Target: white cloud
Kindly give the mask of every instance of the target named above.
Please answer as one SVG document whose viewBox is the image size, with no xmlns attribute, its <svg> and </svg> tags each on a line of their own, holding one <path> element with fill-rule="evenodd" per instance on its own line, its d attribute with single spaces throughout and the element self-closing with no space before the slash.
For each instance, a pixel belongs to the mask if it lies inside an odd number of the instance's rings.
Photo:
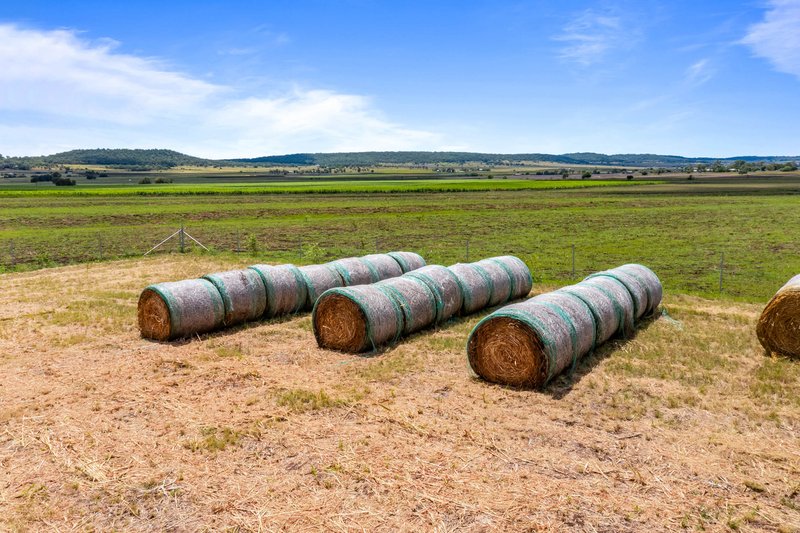
<svg viewBox="0 0 800 533">
<path fill-rule="evenodd" d="M 115 52 L 117 44 L 110 41 L 92 42 L 69 30 L 42 31 L 0 24 L 0 68 L 3 96 L 0 101 L 0 147 L 9 155 L 39 154 L 79 147 L 169 147 L 206 157 L 241 157 L 290 152 L 312 151 L 408 149 L 431 149 L 439 140 L 437 135 L 404 127 L 384 118 L 367 97 L 324 90 L 296 88 L 285 94 L 265 96 L 236 96 L 236 88 L 208 82 L 172 69 L 163 61 Z"/>
<path fill-rule="evenodd" d="M 794 75 L 800 79 L 800 0 L 771 0 L 769 4 L 769 8 L 762 21 L 749 27 L 747 34 L 741 42 L 749 46 L 755 55 L 768 60 L 777 71 Z"/>
<path fill-rule="evenodd" d="M 583 66 L 590 66 L 603 60 L 608 52 L 623 45 L 631 35 L 624 30 L 621 17 L 600 13 L 590 9 L 583 11 L 574 19 L 564 26 L 562 35 L 554 37 L 555 40 L 567 43 L 560 51 L 560 57 L 565 60 L 577 63 Z"/>
<path fill-rule="evenodd" d="M 705 83 L 711 79 L 714 73 L 707 57 L 703 59 L 699 60 L 688 67 L 685 74 L 685 81 L 691 85 L 700 85 Z"/>
</svg>

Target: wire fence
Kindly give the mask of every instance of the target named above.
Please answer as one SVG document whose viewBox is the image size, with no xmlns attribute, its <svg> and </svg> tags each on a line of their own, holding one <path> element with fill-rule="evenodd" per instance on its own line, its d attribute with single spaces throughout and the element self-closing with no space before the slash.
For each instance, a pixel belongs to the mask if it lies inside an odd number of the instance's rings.
<svg viewBox="0 0 800 533">
<path fill-rule="evenodd" d="M 753 301 L 760 301 L 770 297 L 787 280 L 800 270 L 800 257 L 795 243 L 758 261 L 726 245 L 698 247 L 692 254 L 660 256 L 646 249 L 618 251 L 605 247 L 571 243 L 566 239 L 557 245 L 534 243 L 525 246 L 489 239 L 458 235 L 445 236 L 436 240 L 416 238 L 409 233 L 403 232 L 377 237 L 366 237 L 355 232 L 305 240 L 295 234 L 269 240 L 241 230 L 219 231 L 212 227 L 191 227 L 191 235 L 169 228 L 163 234 L 143 233 L 136 239 L 117 239 L 104 232 L 92 234 L 66 235 L 52 242 L 40 243 L 15 240 L 0 241 L 0 271 L 9 272 L 95 261 L 140 257 L 149 251 L 150 256 L 185 252 L 213 256 L 228 256 L 244 265 L 260 262 L 290 262 L 300 264 L 320 263 L 343 257 L 396 250 L 407 250 L 419 252 L 429 263 L 449 265 L 458 262 L 469 262 L 496 255 L 517 255 L 529 265 L 536 284 L 561 285 L 580 280 L 595 272 L 631 262 L 645 264 L 659 275 L 666 290 L 710 297 L 722 297 Z M 161 246 L 152 251 L 153 246 L 163 240 Z"/>
</svg>

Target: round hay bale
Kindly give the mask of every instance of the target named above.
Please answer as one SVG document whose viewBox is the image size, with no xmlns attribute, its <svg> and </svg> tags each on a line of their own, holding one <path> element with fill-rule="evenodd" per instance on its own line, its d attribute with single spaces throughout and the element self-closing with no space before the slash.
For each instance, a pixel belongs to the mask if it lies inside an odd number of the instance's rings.
<svg viewBox="0 0 800 533">
<path fill-rule="evenodd" d="M 351 353 L 358 353 L 373 349 L 387 342 L 396 340 L 403 333 L 404 321 L 403 312 L 393 298 L 385 291 L 375 285 L 362 285 L 356 286 L 330 289 L 321 295 L 313 309 L 312 321 L 314 334 L 319 347 Z"/>
<path fill-rule="evenodd" d="M 471 332 L 467 345 L 468 360 L 471 369 L 480 377 L 488 381 L 510 386 L 538 388 L 543 386 L 566 368 L 573 368 L 580 357 L 592 351 L 595 345 L 595 323 L 592 313 L 583 301 L 570 293 L 555 291 L 523 302 L 503 307 L 483 319 Z"/>
<path fill-rule="evenodd" d="M 584 280 L 588 280 L 603 276 L 612 278 L 623 284 L 629 292 L 633 300 L 634 306 L 634 318 L 637 320 L 643 317 L 650 309 L 649 296 L 649 292 L 645 283 L 639 279 L 619 269 L 614 269 L 596 273 L 589 276 Z"/>
<path fill-rule="evenodd" d="M 378 272 L 379 277 L 378 281 L 401 276 L 404 272 L 398 262 L 391 256 L 387 254 L 372 254 L 362 257 L 361 259 L 371 264 L 375 271 Z"/>
<path fill-rule="evenodd" d="M 305 307 L 307 298 L 307 287 L 301 272 L 296 266 L 289 264 L 275 266 L 259 264 L 248 267 L 258 273 L 266 289 L 266 303 L 264 316 L 270 318 L 298 312 Z"/>
<path fill-rule="evenodd" d="M 492 291 L 490 299 L 487 305 L 490 307 L 508 302 L 511 298 L 514 288 L 514 284 L 513 275 L 510 269 L 502 262 L 495 261 L 492 259 L 485 259 L 472 264 L 478 267 L 482 268 L 491 280 Z"/>
<path fill-rule="evenodd" d="M 368 262 L 358 257 L 351 257 L 338 260 L 329 263 L 339 274 L 342 278 L 345 286 L 361 285 L 374 283 L 380 280 L 380 276 L 377 270 Z"/>
<path fill-rule="evenodd" d="M 203 279 L 194 279 L 174 282 L 159 283 L 146 287 L 140 296 L 138 304 L 138 324 L 142 337 L 161 341 L 165 341 L 214 330 L 223 325 L 225 309 L 222 297 L 217 289 L 210 281 Z"/>
<path fill-rule="evenodd" d="M 325 292 L 330 289 L 344 286 L 344 281 L 338 271 L 328 264 L 323 265 L 312 265 L 299 267 L 298 269 L 306 287 L 306 300 L 302 310 L 311 311 L 319 297 Z"/>
<path fill-rule="evenodd" d="M 394 252 L 389 252 L 387 255 L 391 256 L 400 266 L 403 272 L 406 273 L 420 268 L 426 265 L 426 262 L 422 256 L 413 252 L 398 251 Z"/>
<path fill-rule="evenodd" d="M 225 311 L 224 320 L 224 325 L 228 326 L 261 318 L 264 313 L 266 304 L 266 292 L 264 283 L 258 273 L 250 269 L 234 270 L 206 275 L 202 278 L 209 281 L 216 287 L 223 299 Z"/>
<path fill-rule="evenodd" d="M 463 303 L 460 314 L 465 315 L 473 313 L 486 307 L 491 299 L 493 291 L 492 280 L 483 268 L 473 263 L 458 263 L 448 267 L 456 276 L 463 291 Z"/>
<path fill-rule="evenodd" d="M 419 279 L 428 285 L 436 299 L 437 314 L 436 323 L 443 323 L 460 312 L 463 304 L 463 290 L 457 277 L 450 269 L 439 265 L 428 265 L 408 273 L 404 277 Z"/>
<path fill-rule="evenodd" d="M 573 295 L 583 300 L 590 309 L 594 317 L 596 325 L 596 344 L 602 344 L 618 333 L 625 336 L 632 332 L 634 327 L 633 316 L 633 299 L 623 284 L 610 277 L 597 277 L 572 286 L 565 287 L 559 290 Z"/>
<path fill-rule="evenodd" d="M 403 276 L 378 282 L 375 286 L 393 298 L 403 313 L 404 322 L 403 333 L 407 335 L 425 328 L 433 324 L 437 316 L 437 303 L 434 293 L 426 283 L 416 278 Z"/>
<path fill-rule="evenodd" d="M 637 279 L 644 286 L 648 296 L 648 307 L 644 315 L 651 315 L 658 309 L 663 297 L 663 287 L 657 275 L 651 270 L 645 266 L 640 264 L 626 264 L 612 270 L 616 271 L 620 271 L 628 274 Z"/>
<path fill-rule="evenodd" d="M 758 321 L 756 331 L 758 339 L 768 353 L 777 353 L 791 357 L 800 358 L 800 274 L 792 278 L 782 287 L 778 291 L 768 303 Z"/>
<path fill-rule="evenodd" d="M 513 300 L 526 297 L 531 292 L 533 285 L 533 281 L 531 273 L 524 261 L 517 257 L 513 256 L 499 256 L 485 260 L 496 263 L 505 268 L 510 277 L 512 285 L 511 297 L 508 299 Z"/>
</svg>

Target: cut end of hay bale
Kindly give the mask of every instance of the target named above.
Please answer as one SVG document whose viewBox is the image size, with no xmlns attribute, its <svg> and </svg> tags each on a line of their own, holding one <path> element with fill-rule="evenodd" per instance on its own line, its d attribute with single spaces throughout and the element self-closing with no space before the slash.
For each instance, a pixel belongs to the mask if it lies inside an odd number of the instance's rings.
<svg viewBox="0 0 800 533">
<path fill-rule="evenodd" d="M 477 375 L 487 381 L 515 387 L 539 387 L 545 383 L 548 377 L 547 358 L 544 346 L 536 332 L 525 323 L 510 317 L 499 316 L 483 321 L 471 335 L 468 344 L 468 353 L 470 366 Z"/>
<path fill-rule="evenodd" d="M 360 306 L 350 298 L 334 292 L 330 293 L 319 299 L 315 308 L 313 323 L 315 336 L 320 347 L 351 353 L 361 352 L 368 348 L 367 318 Z"/>
<path fill-rule="evenodd" d="M 800 358 L 800 276 L 797 276 L 797 284 L 788 284 L 779 290 L 766 306 L 758 321 L 756 331 L 758 339 L 768 353 L 774 353 L 795 358 Z"/>
<path fill-rule="evenodd" d="M 162 296 L 152 289 L 146 288 L 140 296 L 138 306 L 138 322 L 140 333 L 143 338 L 151 339 L 161 341 L 169 340 L 171 335 L 171 321 L 169 309 Z"/>
</svg>

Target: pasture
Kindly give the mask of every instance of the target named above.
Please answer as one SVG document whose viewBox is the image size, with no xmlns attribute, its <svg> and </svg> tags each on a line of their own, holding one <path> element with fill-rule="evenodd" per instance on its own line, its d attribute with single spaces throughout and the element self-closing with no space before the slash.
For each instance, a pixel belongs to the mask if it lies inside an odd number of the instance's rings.
<svg viewBox="0 0 800 533">
<path fill-rule="evenodd" d="M 534 530 L 626 531 L 723 530 L 800 531 L 800 365 L 794 360 L 765 356 L 755 336 L 755 323 L 766 300 L 800 267 L 800 180 L 795 175 L 695 179 L 672 177 L 646 184 L 616 180 L 614 186 L 555 187 L 563 181 L 533 180 L 515 191 L 495 186 L 517 180 L 473 180 L 479 189 L 426 189 L 403 188 L 408 182 L 367 184 L 380 190 L 353 190 L 350 182 L 320 184 L 337 190 L 263 190 L 234 193 L 141 195 L 124 184 L 42 195 L 16 184 L 0 192 L 0 285 L 0 530 L 381 530 Z M 320 350 L 314 341 L 308 314 L 259 322 L 178 342 L 158 343 L 141 339 L 136 328 L 136 301 L 144 286 L 267 261 L 313 263 L 377 250 L 408 249 L 443 264 L 501 254 L 517 254 L 532 268 L 535 294 L 550 290 L 595 271 L 634 261 L 649 265 L 665 284 L 664 315 L 643 325 L 632 339 L 609 342 L 540 392 L 493 386 L 470 377 L 465 359 L 466 335 L 485 313 L 448 322 L 367 357 Z M 139 257 L 148 248 L 181 226 L 212 249 Z M 719 294 L 720 259 L 723 266 L 723 293 Z M 175 183 L 175 189 L 207 186 Z"/>
<path fill-rule="evenodd" d="M 515 254 L 527 261 L 537 282 L 565 283 L 594 271 L 633 261 L 645 263 L 660 273 L 669 291 L 716 297 L 720 295 L 720 262 L 722 266 L 722 296 L 747 301 L 762 301 L 794 273 L 800 271 L 800 248 L 795 229 L 800 223 L 800 178 L 790 175 L 748 177 L 699 178 L 690 182 L 679 176 L 648 184 L 623 180 L 404 180 L 239 184 L 169 184 L 135 187 L 122 185 L 78 187 L 64 191 L 50 185 L 16 185 L 0 190 L 0 266 L 9 271 L 141 255 L 183 225 L 215 255 L 247 263 L 259 260 L 307 263 L 404 247 L 418 252 L 433 262 L 446 264 L 493 255 Z"/>
</svg>

